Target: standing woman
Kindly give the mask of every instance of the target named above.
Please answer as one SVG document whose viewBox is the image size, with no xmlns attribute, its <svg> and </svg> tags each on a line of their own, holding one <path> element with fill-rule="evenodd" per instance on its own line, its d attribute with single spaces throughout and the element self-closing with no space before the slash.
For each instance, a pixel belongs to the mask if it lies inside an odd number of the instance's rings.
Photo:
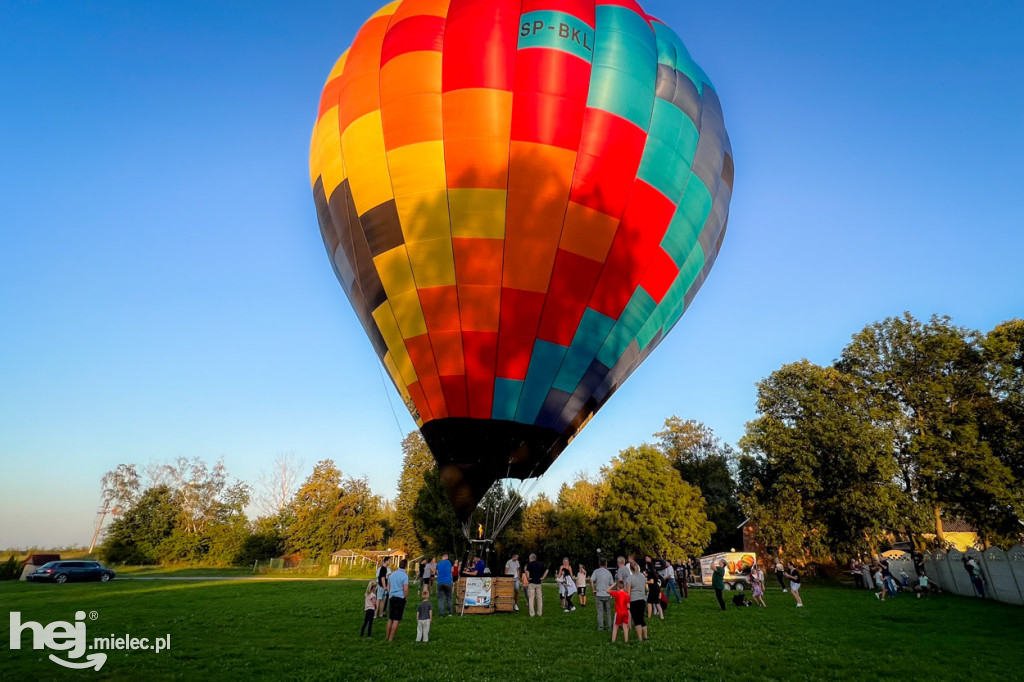
<svg viewBox="0 0 1024 682">
<path fill-rule="evenodd" d="M 783 579 L 785 575 L 784 568 L 783 564 L 781 560 L 781 556 L 776 558 L 775 565 L 775 573 L 779 584 L 783 592 L 788 591 L 784 583 Z"/>
<path fill-rule="evenodd" d="M 563 595 L 563 608 L 566 612 L 575 610 L 571 600 L 571 594 L 575 592 L 575 582 L 569 559 L 565 557 L 562 564 L 559 568 L 558 575 L 558 580 L 564 589 Z"/>
<path fill-rule="evenodd" d="M 587 574 L 586 570 L 583 564 L 579 564 L 576 576 L 576 586 L 579 594 L 580 604 L 581 608 L 586 605 L 586 596 Z"/>
<path fill-rule="evenodd" d="M 803 607 L 802 600 L 799 591 L 801 586 L 800 579 L 800 575 L 795 565 L 791 562 L 787 562 L 787 567 L 788 571 L 785 575 L 790 581 L 790 589 L 796 601 L 796 605 L 798 608 Z"/>
<path fill-rule="evenodd" d="M 652 563 L 647 569 L 647 614 L 649 618 L 657 614 L 663 621 L 664 617 L 661 601 L 661 577 L 655 566 Z"/>
<path fill-rule="evenodd" d="M 755 562 L 751 570 L 750 575 L 752 586 L 752 601 L 758 604 L 762 607 L 766 607 L 763 597 L 764 591 L 764 582 L 765 578 L 763 570 Z"/>
<path fill-rule="evenodd" d="M 569 559 L 565 557 L 562 564 L 559 568 L 558 575 L 559 582 L 565 587 L 564 595 L 562 596 L 568 595 L 569 590 L 568 587 L 570 583 L 574 583 L 574 578 Z M 564 608 L 569 608 L 568 605 L 563 604 Z"/>
</svg>

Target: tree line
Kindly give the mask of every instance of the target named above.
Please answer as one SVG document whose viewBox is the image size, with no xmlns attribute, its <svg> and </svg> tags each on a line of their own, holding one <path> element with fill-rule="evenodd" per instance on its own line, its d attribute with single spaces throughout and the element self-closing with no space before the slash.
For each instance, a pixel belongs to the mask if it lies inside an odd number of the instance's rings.
<svg viewBox="0 0 1024 682">
<path fill-rule="evenodd" d="M 934 316 L 925 323 L 906 314 L 869 325 L 856 334 L 832 364 L 824 367 L 804 360 L 783 366 L 757 384 L 757 418 L 748 424 L 741 445 L 740 485 L 744 510 L 755 521 L 764 542 L 819 557 L 876 549 L 896 534 L 918 545 L 944 543 L 944 522 L 963 519 L 976 528 L 983 543 L 1008 546 L 1021 541 L 1024 524 L 1024 320 L 1010 320 L 985 333 L 954 325 L 948 317 Z"/>
<path fill-rule="evenodd" d="M 535 552 L 552 562 L 566 556 L 586 561 L 631 550 L 679 559 L 741 546 L 740 524 L 749 518 L 763 543 L 812 560 L 878 550 L 898 535 L 919 543 L 942 543 L 944 521 L 963 518 L 977 528 L 985 542 L 1007 545 L 1020 541 L 1024 511 L 1024 321 L 1011 320 L 984 334 L 954 325 L 947 317 L 934 317 L 924 323 L 907 314 L 864 327 L 830 366 L 820 366 L 805 360 L 785 365 L 757 384 L 757 413 L 736 448 L 721 441 L 707 425 L 672 415 L 651 441 L 623 449 L 593 476 L 579 474 L 555 495 L 521 499 L 516 488 L 494 487 L 470 519 L 472 529 L 513 510 L 507 526 L 494 545 L 499 555 Z M 133 563 L 186 562 L 242 565 L 290 553 L 322 561 L 339 549 L 404 548 L 411 557 L 452 552 L 458 557 L 471 548 L 443 489 L 433 458 L 418 431 L 402 441 L 403 460 L 394 501 L 374 493 L 365 478 L 347 477 L 331 459 L 318 462 L 304 480 L 295 455 L 283 455 L 255 486 L 230 480 L 222 461 L 210 466 L 193 458 L 148 467 L 123 464 L 103 478 L 103 504 L 119 512 L 107 529 L 102 550 L 107 561 Z"/>
</svg>

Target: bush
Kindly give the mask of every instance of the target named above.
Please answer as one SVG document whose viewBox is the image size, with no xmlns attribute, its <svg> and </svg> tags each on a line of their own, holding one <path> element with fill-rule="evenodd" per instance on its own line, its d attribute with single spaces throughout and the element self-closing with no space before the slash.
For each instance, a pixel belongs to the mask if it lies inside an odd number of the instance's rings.
<svg viewBox="0 0 1024 682">
<path fill-rule="evenodd" d="M 268 531 L 253 533 L 246 538 L 234 558 L 234 564 L 241 566 L 250 566 L 256 561 L 261 561 L 280 556 L 284 553 L 284 539 L 277 531 L 269 530 Z"/>
<path fill-rule="evenodd" d="M 206 534 L 209 541 L 208 553 L 205 559 L 206 563 L 221 566 L 232 565 L 250 535 L 250 531 L 247 524 L 240 520 L 216 523 L 208 527 Z"/>
<path fill-rule="evenodd" d="M 151 547 L 142 547 L 118 538 L 110 539 L 100 548 L 99 553 L 103 562 L 108 565 L 126 564 L 131 565 L 152 565 L 157 563 L 157 558 Z"/>
<path fill-rule="evenodd" d="M 158 558 L 160 563 L 199 563 L 205 559 L 209 551 L 210 542 L 208 537 L 199 533 L 191 533 L 176 527 L 170 535 L 161 542 L 157 549 Z"/>
<path fill-rule="evenodd" d="M 16 580 L 20 578 L 21 568 L 20 562 L 17 561 L 14 555 L 11 555 L 7 561 L 0 564 L 0 580 Z"/>
</svg>

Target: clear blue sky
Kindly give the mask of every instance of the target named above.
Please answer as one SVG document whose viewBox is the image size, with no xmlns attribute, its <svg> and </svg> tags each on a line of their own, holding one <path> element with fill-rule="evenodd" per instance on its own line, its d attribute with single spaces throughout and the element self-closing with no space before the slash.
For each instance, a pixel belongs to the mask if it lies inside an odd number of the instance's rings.
<svg viewBox="0 0 1024 682">
<path fill-rule="evenodd" d="M 233 475 L 252 481 L 280 452 L 295 451 L 307 464 L 332 457 L 348 475 L 368 476 L 375 490 L 392 496 L 400 465 L 399 439 L 414 424 L 403 411 L 397 427 L 374 355 L 332 274 L 319 234 L 307 174 L 308 143 L 323 79 L 377 2 L 339 1 L 298 5 L 278 2 L 150 3 L 7 2 L 0 4 L 0 492 L 0 545 L 83 543 L 89 539 L 103 473 L 122 462 L 222 456 Z M 920 317 L 943 312 L 960 324 L 984 330 L 1024 312 L 1024 233 L 1021 215 L 1024 145 L 1024 2 L 646 2 L 644 4 L 677 31 L 717 86 L 735 152 L 736 179 L 728 234 L 714 271 L 681 323 L 553 466 L 537 490 L 553 491 L 578 470 L 595 471 L 622 447 L 645 440 L 671 414 L 703 421 L 734 443 L 754 414 L 755 383 L 783 363 L 804 358 L 827 364 L 864 324 L 907 310 Z"/>
</svg>

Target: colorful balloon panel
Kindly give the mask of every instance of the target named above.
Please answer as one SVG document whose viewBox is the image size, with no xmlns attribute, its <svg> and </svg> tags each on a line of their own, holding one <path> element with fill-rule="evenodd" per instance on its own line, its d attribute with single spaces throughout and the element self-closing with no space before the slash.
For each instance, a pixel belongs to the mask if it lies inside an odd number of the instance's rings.
<svg viewBox="0 0 1024 682">
<path fill-rule="evenodd" d="M 675 33 L 631 0 L 401 0 L 385 6 L 366 22 L 331 71 L 322 94 L 310 152 L 311 180 L 322 236 L 336 274 L 377 353 L 435 455 L 456 509 L 465 517 L 496 478 L 538 476 L 676 324 L 705 279 L 718 254 L 726 228 L 734 167 L 719 100 L 710 82 Z"/>
</svg>

